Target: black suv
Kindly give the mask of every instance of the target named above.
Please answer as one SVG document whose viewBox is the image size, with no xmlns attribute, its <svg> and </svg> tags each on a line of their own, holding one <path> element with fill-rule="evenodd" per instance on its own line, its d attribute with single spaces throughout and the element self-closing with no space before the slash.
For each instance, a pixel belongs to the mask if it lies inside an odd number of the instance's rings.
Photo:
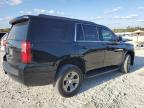
<svg viewBox="0 0 144 108">
<path fill-rule="evenodd" d="M 121 41 L 122 39 L 117 37 L 110 29 L 104 26 L 96 24 L 92 22 L 73 19 L 61 17 L 45 15 L 32 16 L 30 15 L 26 15 L 13 19 L 10 23 L 12 24 L 11 31 L 9 32 L 6 44 L 6 53 L 3 58 L 3 68 L 6 73 L 26 85 L 30 86 L 48 84 L 53 84 L 58 92 L 65 97 L 70 97 L 76 94 L 79 90 L 83 80 L 85 78 L 91 77 L 100 74 L 120 69 L 122 72 L 127 73 L 130 69 L 130 65 L 133 65 L 134 61 L 134 50 L 133 45 L 128 44 Z"/>
</svg>

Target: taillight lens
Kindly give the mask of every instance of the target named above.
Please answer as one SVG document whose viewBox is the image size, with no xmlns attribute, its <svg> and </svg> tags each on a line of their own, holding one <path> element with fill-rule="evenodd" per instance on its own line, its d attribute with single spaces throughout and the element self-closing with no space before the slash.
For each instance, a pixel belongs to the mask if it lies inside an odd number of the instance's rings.
<svg viewBox="0 0 144 108">
<path fill-rule="evenodd" d="M 31 45 L 29 41 L 24 41 L 23 43 L 22 41 L 21 49 L 22 47 L 21 52 L 21 59 L 24 64 L 32 63 L 31 62 L 31 57 L 32 59 L 31 50 Z"/>
</svg>

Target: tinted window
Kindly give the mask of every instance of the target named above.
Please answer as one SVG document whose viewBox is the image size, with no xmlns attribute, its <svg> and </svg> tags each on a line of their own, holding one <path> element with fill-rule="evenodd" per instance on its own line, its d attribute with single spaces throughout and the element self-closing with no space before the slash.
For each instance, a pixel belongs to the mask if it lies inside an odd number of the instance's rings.
<svg viewBox="0 0 144 108">
<path fill-rule="evenodd" d="M 60 40 L 68 40 L 69 38 L 69 41 L 71 37 L 72 38 L 74 39 L 74 26 L 68 22 L 64 21 L 51 19 L 47 20 L 43 19 L 44 20 L 40 19 L 38 20 L 33 20 L 32 24 L 31 28 L 32 26 L 32 36 L 33 36 L 35 41 L 44 41 L 53 40 L 51 41 L 55 40 L 53 41 Z"/>
<path fill-rule="evenodd" d="M 81 24 L 77 24 L 77 40 L 84 40 L 83 30 L 82 29 L 82 25 Z"/>
<path fill-rule="evenodd" d="M 12 39 L 17 40 L 26 40 L 28 27 L 28 22 L 23 22 L 25 23 L 21 23 L 13 25 L 10 32 L 9 31 L 8 39 L 11 39 L 14 40 Z"/>
<path fill-rule="evenodd" d="M 0 33 L 0 39 L 6 34 L 4 33 Z"/>
<path fill-rule="evenodd" d="M 83 25 L 84 32 L 85 38 L 85 40 L 90 41 L 97 41 L 98 40 L 98 36 L 96 28 L 96 26 L 88 25 Z"/>
<path fill-rule="evenodd" d="M 114 40 L 114 38 L 113 34 L 110 30 L 106 28 L 100 27 L 99 30 L 100 36 L 100 40 L 105 41 L 110 41 Z"/>
</svg>

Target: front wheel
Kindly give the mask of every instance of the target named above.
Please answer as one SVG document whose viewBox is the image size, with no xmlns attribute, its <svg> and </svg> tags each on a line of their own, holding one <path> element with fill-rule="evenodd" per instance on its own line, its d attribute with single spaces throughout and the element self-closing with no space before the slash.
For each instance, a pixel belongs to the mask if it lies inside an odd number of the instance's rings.
<svg viewBox="0 0 144 108">
<path fill-rule="evenodd" d="M 121 66 L 121 70 L 123 73 L 127 73 L 130 72 L 131 64 L 131 57 L 128 53 L 125 57 L 125 58 Z"/>
<path fill-rule="evenodd" d="M 81 70 L 76 66 L 74 65 L 65 65 L 63 66 L 59 69 L 57 78 L 55 86 L 57 92 L 63 96 L 64 97 L 71 97 L 78 93 L 80 89 L 82 83 L 82 79 L 83 79 Z"/>
</svg>

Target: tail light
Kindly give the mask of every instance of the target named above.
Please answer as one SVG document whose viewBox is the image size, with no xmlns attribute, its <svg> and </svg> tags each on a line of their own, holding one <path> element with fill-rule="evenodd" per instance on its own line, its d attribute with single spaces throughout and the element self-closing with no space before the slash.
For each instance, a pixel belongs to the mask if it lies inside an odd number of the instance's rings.
<svg viewBox="0 0 144 108">
<path fill-rule="evenodd" d="M 24 64 L 28 64 L 31 63 L 32 54 L 31 53 L 31 45 L 29 41 L 24 41 L 23 43 L 22 41 L 21 48 L 21 59 Z"/>
</svg>

